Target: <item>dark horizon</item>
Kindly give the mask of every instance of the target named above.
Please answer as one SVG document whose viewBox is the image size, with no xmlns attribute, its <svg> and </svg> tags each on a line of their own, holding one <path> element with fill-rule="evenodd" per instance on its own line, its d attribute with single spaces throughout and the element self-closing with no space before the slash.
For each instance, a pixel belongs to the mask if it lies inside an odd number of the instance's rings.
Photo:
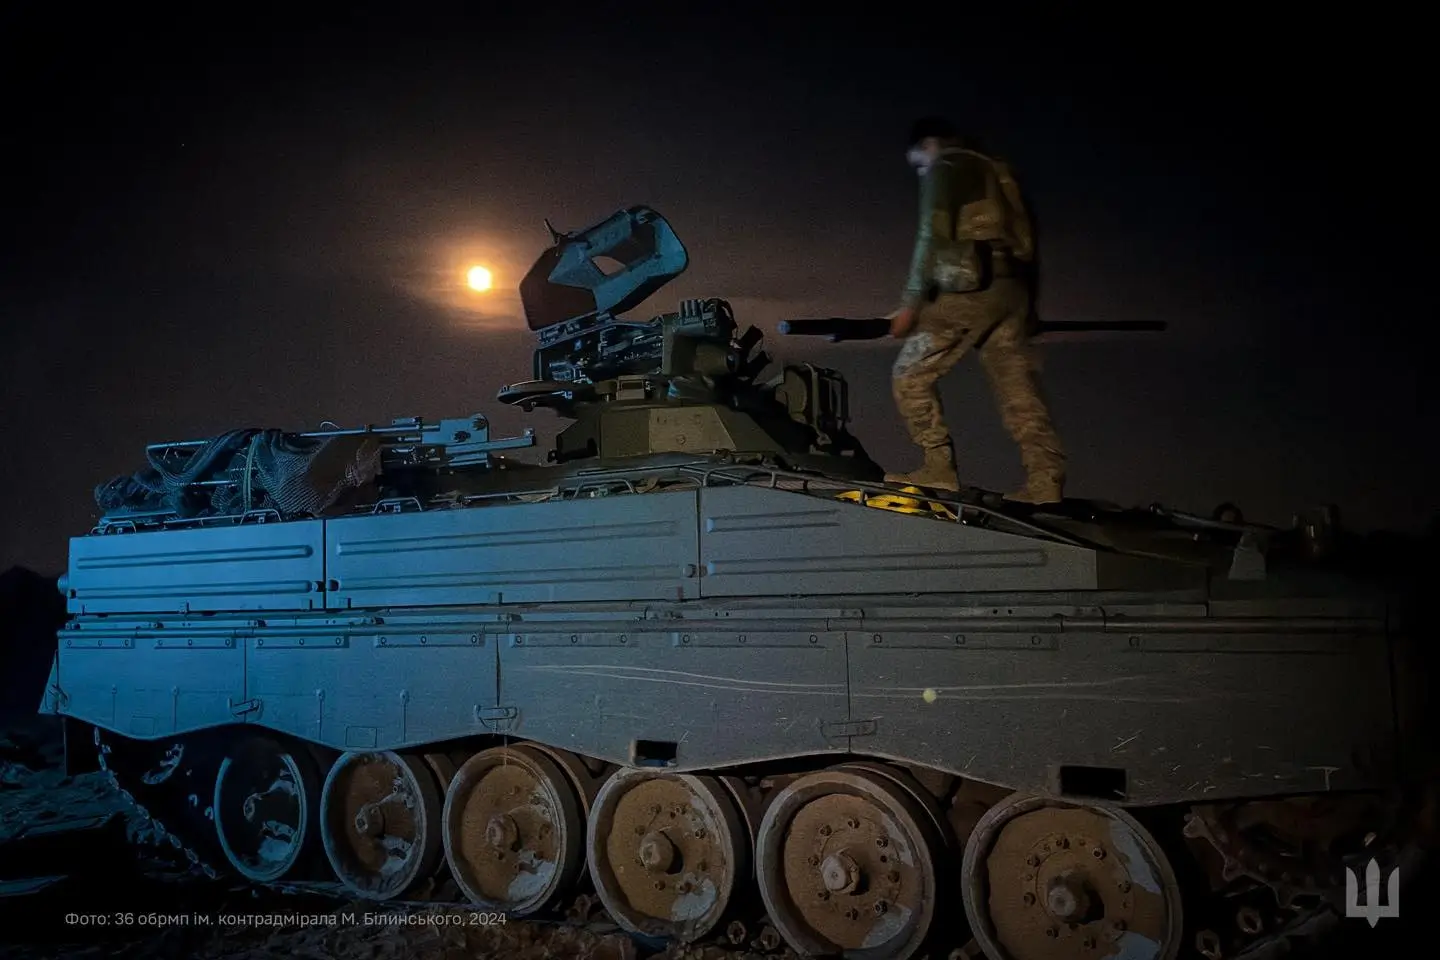
<svg viewBox="0 0 1440 960">
<path fill-rule="evenodd" d="M 729 298 L 740 322 L 765 328 L 773 352 L 838 367 L 850 380 L 855 431 L 879 462 L 903 468 L 916 462 L 893 411 L 888 376 L 897 344 L 824 346 L 772 336 L 779 318 L 808 315 L 876 315 L 895 306 L 914 228 L 915 182 L 902 160 L 902 139 L 917 114 L 945 112 L 1014 162 L 1040 221 L 1047 320 L 1164 319 L 1166 335 L 1086 340 L 1043 347 L 1045 385 L 1071 459 L 1071 495 L 1139 505 L 1159 500 L 1200 513 L 1232 500 L 1253 520 L 1284 524 L 1295 510 L 1334 501 L 1348 526 L 1417 530 L 1436 514 L 1419 334 L 1433 307 L 1419 296 L 1419 232 L 1432 201 L 1411 130 L 1420 64 L 1391 36 L 1384 45 L 1322 25 L 1283 35 L 1223 24 L 1148 29 L 1053 18 L 1027 35 L 1012 21 L 933 18 L 922 30 L 913 11 L 868 11 L 864 20 L 660 12 L 621 25 L 547 4 L 467 21 L 443 12 L 275 24 L 231 18 L 222 29 L 128 16 L 79 28 L 17 5 L 0 18 L 9 106 L 6 240 L 0 265 L 7 333 L 0 359 L 0 436 L 10 461 L 0 476 L 0 565 L 59 570 L 68 540 L 94 523 L 93 486 L 143 465 L 145 443 L 208 436 L 239 425 L 300 428 L 485 412 L 502 434 L 535 425 L 547 440 L 554 418 L 499 407 L 494 391 L 530 375 L 529 344 L 513 287 L 548 240 L 541 219 L 577 229 L 632 203 L 651 204 L 669 219 L 690 251 L 691 268 L 636 313 L 662 313 L 690 295 Z M 1005 490 L 1020 482 L 1019 465 L 977 365 L 967 360 L 944 384 L 965 480 Z M 498 290 L 481 300 L 459 288 L 469 262 L 493 266 Z"/>
</svg>

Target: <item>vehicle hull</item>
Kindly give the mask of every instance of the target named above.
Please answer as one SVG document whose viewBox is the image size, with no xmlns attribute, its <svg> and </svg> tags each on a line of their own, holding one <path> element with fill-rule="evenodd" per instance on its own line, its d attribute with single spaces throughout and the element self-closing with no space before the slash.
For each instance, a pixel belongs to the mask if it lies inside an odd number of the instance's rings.
<svg viewBox="0 0 1440 960">
<path fill-rule="evenodd" d="M 733 487 L 555 502 L 74 539 L 67 585 L 72 618 L 61 636 L 56 677 L 58 712 L 131 738 L 154 739 L 232 724 L 251 724 L 339 750 L 395 750 L 491 734 L 530 740 L 611 764 L 697 771 L 848 753 L 882 758 L 1018 790 L 1144 805 L 1384 786 L 1394 781 L 1397 754 L 1385 605 L 1368 596 L 1227 590 L 1185 564 L 1145 560 L 1148 589 L 1126 588 L 1123 560 L 1092 549 L 776 489 Z"/>
</svg>

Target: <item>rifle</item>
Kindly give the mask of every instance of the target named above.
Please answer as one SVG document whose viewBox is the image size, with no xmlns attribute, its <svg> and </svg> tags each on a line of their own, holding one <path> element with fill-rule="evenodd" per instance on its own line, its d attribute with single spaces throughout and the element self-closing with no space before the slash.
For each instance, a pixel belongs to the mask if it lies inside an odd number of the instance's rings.
<svg viewBox="0 0 1440 960">
<path fill-rule="evenodd" d="M 885 318 L 853 318 L 831 317 L 827 318 L 806 318 L 781 321 L 777 329 L 781 335 L 800 336 L 820 336 L 831 342 L 880 339 L 889 335 L 890 320 Z M 1043 321 L 1033 326 L 1031 335 L 1032 339 L 1055 333 L 1104 332 L 1163 332 L 1168 328 L 1164 321 L 1083 321 L 1049 322 Z"/>
</svg>

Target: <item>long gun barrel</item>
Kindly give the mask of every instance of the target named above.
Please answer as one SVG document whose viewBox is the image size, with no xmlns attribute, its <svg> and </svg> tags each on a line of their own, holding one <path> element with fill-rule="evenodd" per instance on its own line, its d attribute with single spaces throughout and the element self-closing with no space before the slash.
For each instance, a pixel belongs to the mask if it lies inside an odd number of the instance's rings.
<svg viewBox="0 0 1440 960">
<path fill-rule="evenodd" d="M 780 335 L 825 337 L 830 343 L 851 340 L 871 340 L 885 337 L 889 334 L 890 320 L 883 318 L 851 318 L 832 317 L 828 318 L 807 318 L 781 321 L 777 327 Z"/>
<path fill-rule="evenodd" d="M 809 318 L 781 321 L 777 330 L 781 335 L 825 337 L 829 342 L 881 339 L 889 334 L 890 321 L 885 318 Z M 1069 321 L 1065 322 L 1039 322 L 1032 334 L 1037 337 L 1049 334 L 1078 332 L 1164 332 L 1168 325 L 1162 321 Z"/>
</svg>

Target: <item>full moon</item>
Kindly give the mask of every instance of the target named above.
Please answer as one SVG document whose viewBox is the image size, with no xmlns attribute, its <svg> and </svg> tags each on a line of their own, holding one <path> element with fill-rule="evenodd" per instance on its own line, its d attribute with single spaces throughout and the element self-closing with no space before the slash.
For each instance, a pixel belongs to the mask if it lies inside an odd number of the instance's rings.
<svg viewBox="0 0 1440 960">
<path fill-rule="evenodd" d="M 468 284 L 473 290 L 480 291 L 486 291 L 490 289 L 492 284 L 492 277 L 490 271 L 483 267 L 475 266 L 469 270 L 467 276 Z"/>
</svg>

